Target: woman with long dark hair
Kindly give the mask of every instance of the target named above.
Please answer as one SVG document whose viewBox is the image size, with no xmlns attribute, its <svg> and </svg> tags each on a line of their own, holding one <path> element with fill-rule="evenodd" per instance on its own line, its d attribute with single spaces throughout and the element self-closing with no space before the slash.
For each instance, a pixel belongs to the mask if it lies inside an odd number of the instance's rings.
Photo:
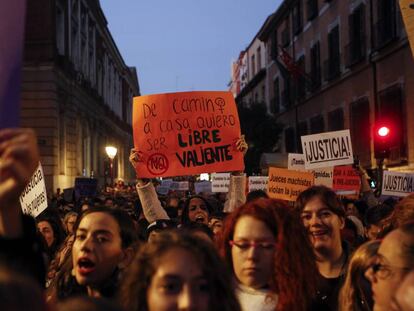
<svg viewBox="0 0 414 311">
<path fill-rule="evenodd" d="M 103 207 L 93 207 L 81 214 L 74 228 L 75 236 L 71 253 L 61 270 L 53 281 L 49 289 L 49 295 L 52 300 L 60 300 L 75 295 L 81 294 L 96 297 L 113 297 L 117 290 L 118 282 L 121 272 L 130 264 L 135 252 L 135 243 L 137 240 L 137 235 L 132 221 L 128 214 L 118 209 L 114 209 L 102 206 Z"/>
</svg>

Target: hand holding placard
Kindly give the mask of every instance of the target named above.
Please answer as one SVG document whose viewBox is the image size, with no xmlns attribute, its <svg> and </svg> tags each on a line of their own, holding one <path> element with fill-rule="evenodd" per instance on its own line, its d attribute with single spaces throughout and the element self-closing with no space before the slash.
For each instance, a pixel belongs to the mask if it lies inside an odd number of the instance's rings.
<svg viewBox="0 0 414 311">
<path fill-rule="evenodd" d="M 136 169 L 138 176 L 148 178 L 187 175 L 193 175 L 206 172 L 239 171 L 244 169 L 243 156 L 237 148 L 247 149 L 243 142 L 233 145 L 240 135 L 240 128 L 237 110 L 232 94 L 228 92 L 184 92 L 180 93 L 161 94 L 142 96 L 134 98 L 134 111 L 133 124 L 135 150 L 141 152 L 142 162 L 136 162 Z"/>
</svg>

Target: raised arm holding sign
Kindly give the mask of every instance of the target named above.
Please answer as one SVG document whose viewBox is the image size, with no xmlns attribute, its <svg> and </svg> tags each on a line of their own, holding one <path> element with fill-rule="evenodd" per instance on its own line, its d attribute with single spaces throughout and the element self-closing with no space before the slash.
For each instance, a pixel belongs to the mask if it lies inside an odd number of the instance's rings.
<svg viewBox="0 0 414 311">
<path fill-rule="evenodd" d="M 236 105 L 231 92 L 184 92 L 182 93 L 174 93 L 142 96 L 134 98 L 133 120 L 134 138 L 135 149 L 140 153 L 141 158 L 136 167 L 137 175 L 143 178 L 149 178 L 163 176 L 193 175 L 207 172 L 244 171 L 243 154 L 237 150 L 236 143 L 240 136 L 240 127 Z"/>
</svg>

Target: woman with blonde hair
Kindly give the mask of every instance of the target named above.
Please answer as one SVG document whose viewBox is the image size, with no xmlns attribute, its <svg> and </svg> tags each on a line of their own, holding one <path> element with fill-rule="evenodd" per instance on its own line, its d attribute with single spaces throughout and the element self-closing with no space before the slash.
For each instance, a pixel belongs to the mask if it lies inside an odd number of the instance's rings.
<svg viewBox="0 0 414 311">
<path fill-rule="evenodd" d="M 373 240 L 362 245 L 355 251 L 350 260 L 348 267 L 344 284 L 340 291 L 339 298 L 339 311 L 371 311 L 373 304 L 371 288 L 369 281 L 364 275 L 365 271 L 371 266 L 374 261 L 380 244 L 380 240 Z"/>
</svg>

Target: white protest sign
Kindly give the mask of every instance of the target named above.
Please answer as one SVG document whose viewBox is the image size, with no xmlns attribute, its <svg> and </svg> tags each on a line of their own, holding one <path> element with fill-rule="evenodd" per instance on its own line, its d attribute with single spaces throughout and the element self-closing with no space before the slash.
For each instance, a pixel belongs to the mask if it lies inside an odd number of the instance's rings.
<svg viewBox="0 0 414 311">
<path fill-rule="evenodd" d="M 257 190 L 260 190 L 267 191 L 268 180 L 268 176 L 250 176 L 248 179 L 248 186 L 249 192 Z"/>
<path fill-rule="evenodd" d="M 20 197 L 20 201 L 23 213 L 36 217 L 43 211 L 47 208 L 47 196 L 45 183 L 44 176 L 41 164 L 39 162 L 39 165 L 36 169 L 31 179 L 26 187 L 22 193 Z"/>
<path fill-rule="evenodd" d="M 198 182 L 194 183 L 195 192 L 196 194 L 203 193 L 211 193 L 212 191 L 212 185 L 210 181 L 200 181 L 202 182 Z"/>
<path fill-rule="evenodd" d="M 329 132 L 304 136 L 301 137 L 302 145 L 305 157 L 305 168 L 309 170 L 310 169 L 321 168 L 349 164 L 353 164 L 353 154 L 350 134 L 349 130 L 343 130 L 341 131 Z"/>
<path fill-rule="evenodd" d="M 388 195 L 393 196 L 404 197 L 409 194 L 414 192 L 414 174 L 402 173 L 390 171 L 384 171 L 383 176 L 382 191 L 382 195 Z"/>
<path fill-rule="evenodd" d="M 173 183 L 172 181 L 170 188 L 171 190 L 180 191 L 185 191 L 189 190 L 189 182 L 187 181 L 182 181 L 178 182 L 174 181 Z"/>
<path fill-rule="evenodd" d="M 333 167 L 325 167 L 323 168 L 318 168 L 311 170 L 307 171 L 314 173 L 314 185 L 322 185 L 327 187 L 332 188 L 333 184 Z M 305 166 L 305 159 L 304 154 L 299 154 L 290 153 L 288 156 L 288 170 L 306 171 Z"/>
<path fill-rule="evenodd" d="M 289 170 L 293 170 L 304 171 L 305 169 L 305 165 L 304 154 L 290 153 L 288 155 L 288 168 Z"/>
<path fill-rule="evenodd" d="M 213 173 L 212 176 L 212 192 L 216 193 L 217 192 L 221 192 L 226 193 L 229 191 L 230 179 L 230 173 Z"/>
<path fill-rule="evenodd" d="M 321 168 L 312 170 L 312 171 L 314 175 L 314 185 L 322 185 L 331 188 L 333 187 L 333 175 L 334 167 L 328 167 L 326 168 Z"/>
</svg>

